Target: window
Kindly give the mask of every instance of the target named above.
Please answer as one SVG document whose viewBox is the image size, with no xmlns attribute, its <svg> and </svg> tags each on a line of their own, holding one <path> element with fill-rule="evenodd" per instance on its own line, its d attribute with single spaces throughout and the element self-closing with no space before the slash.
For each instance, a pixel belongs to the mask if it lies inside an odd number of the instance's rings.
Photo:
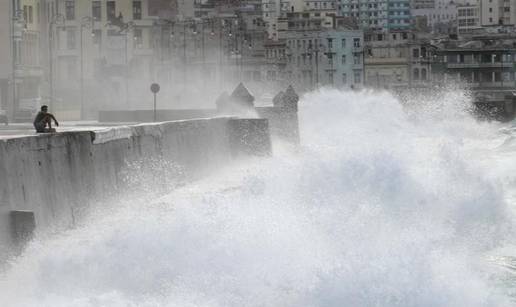
<svg viewBox="0 0 516 307">
<path fill-rule="evenodd" d="M 354 82 L 355 84 L 360 83 L 361 83 L 361 71 L 359 70 L 354 70 Z"/>
<path fill-rule="evenodd" d="M 353 40 L 354 46 L 355 48 L 359 48 L 360 46 L 360 38 L 354 38 Z"/>
<path fill-rule="evenodd" d="M 415 48 L 417 49 L 413 49 L 413 57 L 415 58 L 419 58 L 419 49 Z"/>
<path fill-rule="evenodd" d="M 333 57 L 331 53 L 330 52 L 327 56 L 328 60 L 328 65 L 333 65 Z"/>
<path fill-rule="evenodd" d="M 28 20 L 28 23 L 32 24 L 33 22 L 33 6 L 29 6 L 29 11 L 28 18 L 27 22 Z"/>
<path fill-rule="evenodd" d="M 342 39 L 341 46 L 342 48 L 346 48 L 346 39 Z"/>
<path fill-rule="evenodd" d="M 331 71 L 329 71 L 328 74 L 328 79 L 330 84 L 334 84 L 334 73 Z"/>
<path fill-rule="evenodd" d="M 328 43 L 328 48 L 331 49 L 332 49 L 333 45 L 333 39 L 331 38 L 329 38 L 327 39 Z"/>
<path fill-rule="evenodd" d="M 107 19 L 110 20 L 116 19 L 116 2 L 114 1 L 107 1 L 106 6 Z"/>
<path fill-rule="evenodd" d="M 134 29 L 134 48 L 137 49 L 142 49 L 143 47 L 143 33 L 142 29 Z"/>
<path fill-rule="evenodd" d="M 359 53 L 354 53 L 353 58 L 354 58 L 354 62 L 355 66 L 357 64 L 361 64 L 361 57 Z"/>
<path fill-rule="evenodd" d="M 348 74 L 344 73 L 342 75 L 342 84 L 345 84 L 343 85 L 347 84 L 347 75 Z"/>
<path fill-rule="evenodd" d="M 75 1 L 73 0 L 66 0 L 65 3 L 65 16 L 67 20 L 74 20 L 75 18 Z"/>
<path fill-rule="evenodd" d="M 23 6 L 23 17 L 24 21 L 27 21 L 28 19 L 28 6 L 24 5 L 26 6 Z"/>
<path fill-rule="evenodd" d="M 93 1 L 92 4 L 92 18 L 95 20 L 101 20 L 101 1 Z"/>
<path fill-rule="evenodd" d="M 92 31 L 92 40 L 94 45 L 100 45 L 102 40 L 102 31 L 98 29 L 96 29 Z"/>
<path fill-rule="evenodd" d="M 341 61 L 343 65 L 346 64 L 346 55 L 342 55 L 342 61 Z"/>
<path fill-rule="evenodd" d="M 419 70 L 418 68 L 414 68 L 413 73 L 413 79 L 415 80 L 419 80 Z"/>
<path fill-rule="evenodd" d="M 133 1 L 133 19 L 136 20 L 141 20 L 142 18 L 142 5 L 141 1 Z"/>
<path fill-rule="evenodd" d="M 424 68 L 422 68 L 421 71 L 421 80 L 426 80 L 427 78 L 427 70 Z"/>
<path fill-rule="evenodd" d="M 71 50 L 76 48 L 76 34 L 75 29 L 68 29 L 67 32 L 67 49 Z"/>
</svg>

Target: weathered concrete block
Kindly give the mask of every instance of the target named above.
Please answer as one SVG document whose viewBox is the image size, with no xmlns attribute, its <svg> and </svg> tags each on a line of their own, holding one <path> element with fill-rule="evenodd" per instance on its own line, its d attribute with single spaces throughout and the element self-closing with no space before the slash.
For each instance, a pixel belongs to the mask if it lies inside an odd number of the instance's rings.
<svg viewBox="0 0 516 307">
<path fill-rule="evenodd" d="M 35 217 L 34 212 L 30 211 L 11 211 L 10 214 L 11 234 L 12 242 L 15 246 L 20 247 L 24 245 L 33 238 L 34 233 L 36 226 Z"/>
<path fill-rule="evenodd" d="M 272 149 L 270 137 L 268 119 L 230 119 L 228 122 L 228 131 L 231 149 L 233 156 L 247 155 L 254 156 L 267 156 L 272 153 Z"/>
<path fill-rule="evenodd" d="M 274 97 L 273 102 L 274 107 L 284 109 L 285 112 L 297 112 L 298 110 L 298 105 L 299 97 L 292 86 L 289 86 L 286 90 L 285 92 L 281 91 Z"/>
<path fill-rule="evenodd" d="M 255 98 L 241 82 L 235 89 L 229 97 L 225 92 L 217 99 L 216 103 L 218 112 L 227 114 L 236 115 L 240 115 L 245 114 L 254 109 L 254 102 Z"/>
<path fill-rule="evenodd" d="M 187 176 L 196 176 L 206 171 L 210 171 L 228 163 L 236 156 L 248 155 L 263 156 L 271 153 L 268 119 L 239 119 L 220 117 L 217 118 L 146 124 L 109 129 L 94 132 L 82 131 L 51 134 L 0 140 L 0 213 L 0 257 L 2 253 L 2 247 L 10 245 L 14 242 L 21 244 L 32 237 L 36 224 L 39 231 L 44 231 L 50 227 L 54 229 L 65 229 L 86 213 L 91 203 L 98 199 L 110 196 L 129 187 L 123 176 L 128 164 L 135 161 L 153 161 L 164 159 L 178 165 Z"/>
</svg>

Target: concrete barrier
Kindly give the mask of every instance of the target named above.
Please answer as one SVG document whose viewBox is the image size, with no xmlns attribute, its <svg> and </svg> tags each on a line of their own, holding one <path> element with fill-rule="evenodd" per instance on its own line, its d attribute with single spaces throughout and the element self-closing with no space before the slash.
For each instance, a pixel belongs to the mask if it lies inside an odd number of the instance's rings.
<svg viewBox="0 0 516 307">
<path fill-rule="evenodd" d="M 272 106 L 262 107 L 255 107 L 254 102 L 254 98 L 243 84 L 239 84 L 232 94 L 223 93 L 216 101 L 216 109 L 186 109 L 164 110 L 157 110 L 157 121 L 163 121 L 209 117 L 213 117 L 222 115 L 227 116 L 238 116 L 242 117 L 251 114 L 255 114 L 259 117 L 269 120 L 270 131 L 272 136 L 284 141 L 296 144 L 300 142 L 298 116 L 298 105 L 299 97 L 291 86 L 287 88 L 285 92 L 280 92 L 274 99 Z M 104 122 L 147 122 L 152 121 L 153 115 L 153 110 L 143 110 L 123 111 L 107 110 L 99 112 L 99 121 Z"/>
<path fill-rule="evenodd" d="M 29 222 L 20 222 L 27 216 L 19 212 L 32 212 L 36 229 L 46 229 L 50 227 L 65 228 L 71 226 L 84 210 L 87 210 L 92 197 L 103 198 L 122 188 L 124 183 L 119 175 L 130 162 L 154 159 L 171 161 L 183 168 L 185 172 L 194 176 L 207 168 L 220 167 L 229 163 L 234 159 L 252 155 L 267 155 L 271 153 L 268 120 L 261 119 L 213 118 L 137 125 L 111 128 L 99 131 L 66 132 L 0 140 L 0 254 L 6 254 L 10 246 L 22 240 L 19 234 L 29 232 L 22 229 L 29 229 Z"/>
</svg>

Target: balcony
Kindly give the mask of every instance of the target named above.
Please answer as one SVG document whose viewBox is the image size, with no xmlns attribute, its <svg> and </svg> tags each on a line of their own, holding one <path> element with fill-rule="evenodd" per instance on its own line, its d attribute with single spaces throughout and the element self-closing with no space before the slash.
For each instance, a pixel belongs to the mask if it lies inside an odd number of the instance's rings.
<svg viewBox="0 0 516 307">
<path fill-rule="evenodd" d="M 447 64 L 447 68 L 450 69 L 460 69 L 481 68 L 512 68 L 514 63 L 510 62 L 496 62 L 494 63 L 490 62 L 486 63 L 476 62 L 454 63 L 449 63 L 449 62 L 445 64 Z"/>
</svg>

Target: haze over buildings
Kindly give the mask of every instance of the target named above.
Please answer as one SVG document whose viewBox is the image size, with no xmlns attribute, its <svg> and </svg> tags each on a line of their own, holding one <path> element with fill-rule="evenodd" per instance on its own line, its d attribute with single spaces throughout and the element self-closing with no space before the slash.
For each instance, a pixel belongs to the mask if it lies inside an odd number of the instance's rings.
<svg viewBox="0 0 516 307">
<path fill-rule="evenodd" d="M 145 109 L 149 99 L 149 83 L 158 82 L 163 86 L 161 94 L 166 108 L 213 104 L 200 94 L 216 95 L 242 81 L 261 95 L 291 84 L 307 90 L 326 85 L 341 88 L 360 88 L 364 87 L 397 88 L 419 86 L 443 80 L 441 73 L 449 74 L 458 82 L 469 83 L 470 65 L 457 72 L 442 69 L 442 64 L 451 61 L 442 48 L 447 48 L 443 42 L 452 39 L 458 47 L 470 41 L 486 40 L 486 35 L 491 35 L 490 45 L 511 44 L 516 17 L 516 1 L 464 0 L 400 0 L 378 1 L 344 0 L 140 0 L 91 1 L 65 0 L 10 0 L 0 5 L 0 108 L 6 110 L 10 118 L 27 121 L 40 104 L 48 104 L 65 119 L 94 119 L 100 109 Z M 503 65 L 492 65 L 492 77 L 486 86 L 473 86 L 489 92 L 509 93 L 514 83 L 513 52 L 510 48 L 490 52 L 491 63 L 497 63 L 497 58 L 504 59 Z M 463 52 L 466 59 L 475 51 L 469 48 Z"/>
</svg>

